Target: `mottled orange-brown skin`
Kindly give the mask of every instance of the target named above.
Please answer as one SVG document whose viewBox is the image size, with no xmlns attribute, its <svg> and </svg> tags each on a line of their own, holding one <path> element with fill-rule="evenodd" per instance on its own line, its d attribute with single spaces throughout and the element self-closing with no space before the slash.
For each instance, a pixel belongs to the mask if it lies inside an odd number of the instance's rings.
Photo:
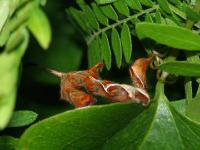
<svg viewBox="0 0 200 150">
<path fill-rule="evenodd" d="M 148 58 L 143 58 L 137 59 L 134 63 L 130 68 L 129 71 L 133 85 L 136 87 L 141 88 L 145 88 L 145 89 L 147 88 L 146 77 L 146 73 L 147 67 L 152 61 L 154 57 L 154 55 L 153 55 Z"/>
<path fill-rule="evenodd" d="M 145 105 L 149 104 L 150 99 L 147 92 L 146 87 L 146 69 L 152 60 L 153 56 L 148 58 L 141 58 L 136 60 L 134 64 L 130 67 L 130 74 L 133 85 L 118 84 L 107 80 L 102 80 L 99 75 L 97 71 L 97 69 L 102 68 L 104 64 L 100 63 L 96 64 L 95 66 L 88 70 L 71 72 L 69 73 L 62 73 L 60 77 L 61 77 L 61 83 L 60 87 L 61 99 L 67 100 L 69 102 L 76 107 L 83 107 L 94 104 L 95 102 L 94 96 L 96 95 L 104 97 L 109 100 L 113 102 L 133 102 L 142 103 Z M 55 72 L 54 70 L 53 73 Z"/>
</svg>

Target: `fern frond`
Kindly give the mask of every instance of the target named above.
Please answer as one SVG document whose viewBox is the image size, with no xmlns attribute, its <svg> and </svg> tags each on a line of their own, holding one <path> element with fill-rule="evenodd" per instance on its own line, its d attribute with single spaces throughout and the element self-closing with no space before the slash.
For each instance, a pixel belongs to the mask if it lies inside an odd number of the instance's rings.
<svg viewBox="0 0 200 150">
<path fill-rule="evenodd" d="M 86 41 L 90 52 L 88 52 L 88 60 L 90 65 L 94 65 L 93 63 L 104 61 L 106 65 L 107 69 L 110 69 L 112 61 L 112 53 L 115 57 L 115 64 L 120 68 L 123 58 L 125 59 L 126 63 L 130 63 L 132 52 L 132 35 L 132 31 L 134 31 L 134 24 L 141 21 L 149 22 L 153 23 L 176 24 L 180 24 L 186 19 L 184 9 L 177 4 L 181 4 L 180 0 L 173 1 L 171 0 L 114 0 L 97 0 L 94 2 L 88 4 L 83 0 L 76 0 L 80 8 L 79 10 L 72 8 L 69 9 L 71 14 L 78 23 L 84 32 Z M 95 49 L 93 45 L 98 38 L 100 46 L 94 46 L 100 49 L 99 52 L 97 53 L 92 53 L 92 57 L 90 53 L 92 48 L 94 52 L 99 50 Z M 103 57 L 96 57 L 97 54 Z"/>
</svg>

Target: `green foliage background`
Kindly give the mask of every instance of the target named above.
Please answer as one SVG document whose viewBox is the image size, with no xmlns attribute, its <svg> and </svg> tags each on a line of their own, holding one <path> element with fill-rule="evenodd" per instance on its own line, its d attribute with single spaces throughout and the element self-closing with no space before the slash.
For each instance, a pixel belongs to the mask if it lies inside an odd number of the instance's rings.
<svg viewBox="0 0 200 150">
<path fill-rule="evenodd" d="M 200 149 L 200 112 L 199 108 L 200 104 L 199 72 L 200 62 L 199 58 L 200 44 L 200 24 L 200 0 L 194 0 L 95 0 L 90 1 L 80 0 L 73 1 L 17 0 L 0 0 L 0 131 L 0 150 L 25 149 L 33 150 L 92 149 L 146 149 L 159 150 L 163 148 L 168 150 L 177 149 Z M 66 72 L 85 69 L 99 62 L 104 62 L 106 66 L 101 72 L 103 77 L 122 83 L 130 83 L 127 67 L 139 57 L 145 57 L 155 51 L 159 54 L 154 64 L 155 70 L 148 70 L 148 89 L 152 102 L 147 108 L 137 104 L 109 104 L 103 99 L 98 97 L 98 103 L 94 106 L 87 107 L 82 109 L 75 109 L 68 103 L 59 101 L 59 79 L 32 65 L 33 64 Z"/>
</svg>

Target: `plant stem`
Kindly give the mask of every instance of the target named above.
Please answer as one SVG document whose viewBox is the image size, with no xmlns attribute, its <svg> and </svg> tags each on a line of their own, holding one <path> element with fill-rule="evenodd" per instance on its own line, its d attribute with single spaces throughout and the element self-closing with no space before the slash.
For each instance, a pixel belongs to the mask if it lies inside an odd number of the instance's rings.
<svg viewBox="0 0 200 150">
<path fill-rule="evenodd" d="M 140 13 L 133 15 L 121 20 L 117 21 L 117 22 L 106 27 L 98 30 L 98 31 L 93 33 L 89 38 L 87 41 L 87 45 L 91 45 L 90 44 L 95 38 L 96 37 L 100 35 L 101 33 L 106 32 L 106 31 L 111 29 L 122 24 L 132 20 L 133 19 L 143 15 L 147 13 L 149 13 L 159 8 L 159 7 L 160 6 L 157 5 L 153 6 L 153 7 L 140 12 Z"/>
<path fill-rule="evenodd" d="M 179 50 L 173 49 L 169 52 L 169 56 L 164 59 L 164 62 L 167 62 L 176 60 L 176 58 L 179 52 L 177 51 Z M 160 80 L 165 81 L 167 77 L 169 74 L 166 72 L 162 72 L 160 79 Z"/>
<path fill-rule="evenodd" d="M 160 97 L 160 95 L 164 95 L 164 84 L 163 80 L 158 80 L 157 84 L 156 85 L 156 93 L 155 97 Z"/>
</svg>

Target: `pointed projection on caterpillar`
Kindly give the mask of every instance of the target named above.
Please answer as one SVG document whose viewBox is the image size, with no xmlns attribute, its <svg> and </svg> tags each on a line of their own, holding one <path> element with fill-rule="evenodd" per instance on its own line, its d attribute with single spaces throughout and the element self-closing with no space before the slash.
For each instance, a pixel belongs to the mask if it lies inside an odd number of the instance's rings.
<svg viewBox="0 0 200 150">
<path fill-rule="evenodd" d="M 128 103 L 126 102 L 141 103 L 144 105 L 149 105 L 150 99 L 148 92 L 147 93 L 146 72 L 147 66 L 150 64 L 154 56 L 147 58 L 140 58 L 136 60 L 129 70 L 131 81 L 132 79 L 132 85 L 115 83 L 111 81 L 101 79 L 97 71 L 98 69 L 103 67 L 102 63 L 97 64 L 88 70 L 70 72 L 68 73 L 64 73 L 49 69 L 46 69 L 53 74 L 57 76 L 61 79 L 60 88 L 60 94 L 62 99 L 67 101 L 76 107 L 83 107 L 94 104 L 96 102 L 93 96 L 100 96 L 105 98 L 110 101 L 115 102 L 121 102 Z"/>
</svg>

